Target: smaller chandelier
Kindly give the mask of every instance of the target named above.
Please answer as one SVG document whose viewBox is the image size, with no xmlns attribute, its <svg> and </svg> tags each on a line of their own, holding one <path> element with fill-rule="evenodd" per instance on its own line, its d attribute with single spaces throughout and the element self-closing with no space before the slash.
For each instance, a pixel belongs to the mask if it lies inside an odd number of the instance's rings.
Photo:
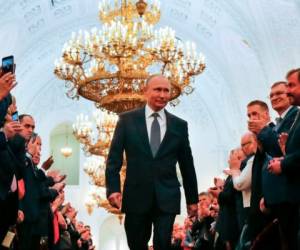
<svg viewBox="0 0 300 250">
<path fill-rule="evenodd" d="M 90 178 L 91 179 L 93 184 L 99 187 L 105 187 L 105 158 L 101 156 L 92 156 L 88 158 L 84 164 L 84 170 Z"/>
<path fill-rule="evenodd" d="M 99 156 L 93 156 L 88 158 L 84 165 L 84 171 L 87 173 L 91 180 L 92 187 L 93 187 L 88 199 L 85 204 L 88 212 L 90 215 L 95 207 L 101 207 L 110 213 L 118 215 L 121 224 L 122 219 L 122 215 L 120 210 L 115 208 L 110 205 L 106 197 L 105 176 L 105 164 L 106 158 Z M 120 172 L 121 192 L 123 192 L 123 188 L 126 177 L 126 162 L 124 161 Z"/>
<path fill-rule="evenodd" d="M 111 206 L 106 198 L 106 189 L 101 187 L 93 186 L 92 186 L 91 190 L 88 195 L 88 197 L 86 200 L 85 205 L 88 212 L 90 214 L 92 213 L 95 207 L 101 207 L 103 208 L 110 213 L 117 215 L 120 221 L 120 223 L 122 223 L 123 213 L 122 215 L 121 210 Z"/>
<path fill-rule="evenodd" d="M 118 118 L 116 114 L 101 111 L 97 110 L 93 112 L 93 116 L 91 121 L 88 116 L 81 114 L 77 116 L 76 121 L 73 125 L 73 133 L 76 139 L 83 145 L 83 149 L 86 155 L 95 155 L 102 156 L 106 157 L 107 156 L 110 144 L 116 124 Z"/>
<path fill-rule="evenodd" d="M 62 147 L 60 150 L 62 155 L 67 158 L 68 157 L 72 155 L 72 148 L 71 148 L 66 145 L 67 146 Z"/>
<path fill-rule="evenodd" d="M 66 125 L 65 134 L 66 137 L 65 140 L 66 138 L 65 142 L 65 146 L 63 146 L 60 150 L 61 154 L 66 158 L 72 155 L 72 148 L 68 146 L 68 130 Z"/>
<path fill-rule="evenodd" d="M 98 186 L 96 187 L 106 188 L 105 181 L 106 158 L 102 156 L 92 156 L 88 158 L 87 158 L 85 163 L 84 164 L 84 170 L 90 178 L 93 185 Z M 126 175 L 126 162 L 124 159 L 123 164 L 123 165 L 120 172 L 121 190 L 122 192 L 123 188 L 123 185 L 125 181 Z"/>
</svg>

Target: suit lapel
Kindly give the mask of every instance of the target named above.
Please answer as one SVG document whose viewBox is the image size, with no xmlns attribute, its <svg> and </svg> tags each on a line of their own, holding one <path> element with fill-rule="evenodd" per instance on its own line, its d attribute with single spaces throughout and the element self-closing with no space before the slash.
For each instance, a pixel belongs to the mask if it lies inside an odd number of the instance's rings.
<svg viewBox="0 0 300 250">
<path fill-rule="evenodd" d="M 294 139 L 292 139 L 295 132 L 296 127 L 298 126 L 300 115 L 300 108 L 297 112 L 297 114 L 293 123 L 290 129 L 288 134 L 289 134 L 286 144 L 286 150 L 287 150 L 289 143 Z"/>
<path fill-rule="evenodd" d="M 165 110 L 166 118 L 166 132 L 162 141 L 161 142 L 160 146 L 157 153 L 155 157 L 157 157 L 162 153 L 164 148 L 166 148 L 167 144 L 169 143 L 172 138 L 172 134 L 174 129 L 174 122 L 172 122 L 173 119 L 170 113 Z"/>
<path fill-rule="evenodd" d="M 152 153 L 150 145 L 149 140 L 147 129 L 145 114 L 145 106 L 137 111 L 137 117 L 135 125 L 140 136 L 139 137 L 141 141 L 141 146 L 142 144 L 146 152 L 152 156 Z"/>
<path fill-rule="evenodd" d="M 135 125 L 137 129 L 141 143 L 142 147 L 144 148 L 147 153 L 153 157 L 150 145 L 149 140 L 147 129 L 145 114 L 145 107 L 140 109 L 136 112 L 137 117 Z M 171 114 L 165 110 L 166 118 L 166 132 L 162 140 L 159 148 L 156 155 L 155 154 L 155 158 L 159 156 L 163 151 L 163 150 L 167 145 L 170 141 L 174 135 L 171 133 L 175 133 L 174 122 Z"/>
<path fill-rule="evenodd" d="M 290 116 L 291 116 L 295 113 L 293 112 L 297 112 L 298 108 L 294 106 L 294 107 L 291 108 L 286 115 L 282 121 L 277 127 L 276 131 L 281 131 L 281 129 L 284 125 L 284 124 L 288 122 L 289 119 L 290 121 Z"/>
</svg>

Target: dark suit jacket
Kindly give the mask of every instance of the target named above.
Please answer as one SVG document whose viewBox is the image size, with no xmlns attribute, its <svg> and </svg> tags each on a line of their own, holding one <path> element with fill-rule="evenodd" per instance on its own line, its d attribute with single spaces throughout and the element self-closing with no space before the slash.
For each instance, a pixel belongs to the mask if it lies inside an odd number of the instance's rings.
<svg viewBox="0 0 300 250">
<path fill-rule="evenodd" d="M 278 143 L 278 138 L 281 133 L 289 131 L 295 119 L 298 109 L 297 107 L 292 107 L 288 112 L 277 128 L 270 126 L 265 127 L 258 135 L 258 139 L 261 143 L 264 151 L 267 155 L 268 158 L 262 170 L 262 189 L 263 195 L 265 199 L 266 205 L 270 205 L 282 203 L 287 201 L 287 179 L 285 175 L 275 175 L 269 172 L 267 168 L 269 160 L 273 157 L 280 157 L 283 155 Z"/>
<path fill-rule="evenodd" d="M 25 194 L 24 198 L 20 202 L 20 208 L 24 213 L 25 216 L 24 221 L 29 223 L 33 225 L 40 222 L 40 218 L 47 219 L 42 212 L 48 213 L 48 207 L 50 202 L 58 195 L 56 191 L 52 190 L 45 184 L 47 180 L 46 176 L 35 166 L 33 164 L 30 158 L 26 158 L 27 165 L 25 168 L 24 174 L 25 190 Z M 42 233 L 41 231 L 38 232 Z"/>
<path fill-rule="evenodd" d="M 25 163 L 25 140 L 21 136 L 17 135 L 10 139 L 7 143 L 6 149 L 0 150 L 0 200 L 4 200 L 10 191 L 10 189 L 13 177 L 15 175 L 17 179 L 20 179 L 22 175 L 21 173 L 24 167 Z"/>
<path fill-rule="evenodd" d="M 265 152 L 258 150 L 257 151 L 254 158 L 252 170 L 251 189 L 251 194 L 250 207 L 248 219 L 248 231 L 250 239 L 254 239 L 257 235 L 263 229 L 267 222 L 267 220 L 260 210 L 259 205 L 260 201 L 263 196 L 262 189 L 262 169 L 266 161 L 266 156 Z"/>
<path fill-rule="evenodd" d="M 49 187 L 54 185 L 54 181 L 51 177 L 47 177 L 44 172 L 40 169 L 39 169 L 37 170 L 36 171 L 36 177 L 38 178 L 39 182 L 40 195 L 39 196 L 39 217 L 36 223 L 35 224 L 33 232 L 36 235 L 45 236 L 49 236 L 50 239 L 53 235 L 53 213 L 51 209 L 51 205 L 50 203 L 54 201 L 58 194 L 57 190 L 51 189 Z"/>
<path fill-rule="evenodd" d="M 24 170 L 25 195 L 21 201 L 20 202 L 20 208 L 24 213 L 24 221 L 27 222 L 31 223 L 36 222 L 39 216 L 39 183 L 37 178 L 36 175 L 33 164 L 30 158 L 26 157 L 26 166 Z"/>
<path fill-rule="evenodd" d="M 176 164 L 178 161 L 181 172 L 187 204 L 193 204 L 198 202 L 198 195 L 196 175 L 188 137 L 188 129 L 187 122 L 165 111 L 167 122 L 167 129 L 158 151 L 154 158 L 150 148 L 146 125 L 145 114 L 145 108 L 142 108 L 121 114 L 118 121 L 112 141 L 107 161 L 106 176 L 107 198 L 111 193 L 120 192 L 120 177 L 119 173 L 123 162 L 123 153 L 125 150 L 127 164 L 126 177 L 123 193 L 122 208 L 122 212 L 143 213 L 147 213 L 153 208 L 154 202 L 163 211 L 171 213 L 180 213 L 180 185 L 176 173 Z"/>
<path fill-rule="evenodd" d="M 218 202 L 220 207 L 219 213 L 216 226 L 216 230 L 219 234 L 222 241 L 229 241 L 234 242 L 238 239 L 239 231 L 238 224 L 238 220 L 236 212 L 236 196 L 240 191 L 235 190 L 233 184 L 232 177 L 228 176 L 225 181 L 223 191 L 219 194 L 218 198 Z"/>
<path fill-rule="evenodd" d="M 262 145 L 263 149 L 266 153 L 272 157 L 278 157 L 282 156 L 282 152 L 278 143 L 279 134 L 280 134 L 284 132 L 289 132 L 290 129 L 295 119 L 296 113 L 297 115 L 298 108 L 294 106 L 288 112 L 280 123 L 278 127 L 276 127 L 269 125 L 262 129 L 261 131 L 257 136 L 257 137 L 259 141 Z"/>
<path fill-rule="evenodd" d="M 1 234 L 6 233 L 9 226 L 16 223 L 18 207 L 18 194 L 17 190 L 12 193 L 11 190 L 11 185 L 14 175 L 17 179 L 21 178 L 20 173 L 25 163 L 25 143 L 24 139 L 20 136 L 16 135 L 16 136 L 8 141 L 7 145 L 5 150 L 0 150 L 0 241 L 3 236 Z"/>
<path fill-rule="evenodd" d="M 289 202 L 296 203 L 300 203 L 300 165 L 299 167 L 300 159 L 300 116 L 297 115 L 295 122 L 289 133 L 288 139 L 286 145 L 286 154 L 284 158 L 281 162 L 282 171 L 282 175 L 285 175 L 287 178 L 287 198 Z"/>
<path fill-rule="evenodd" d="M 5 134 L 2 132 L 0 132 L 0 150 L 4 150 L 6 147 L 6 142 L 7 144 Z"/>
</svg>

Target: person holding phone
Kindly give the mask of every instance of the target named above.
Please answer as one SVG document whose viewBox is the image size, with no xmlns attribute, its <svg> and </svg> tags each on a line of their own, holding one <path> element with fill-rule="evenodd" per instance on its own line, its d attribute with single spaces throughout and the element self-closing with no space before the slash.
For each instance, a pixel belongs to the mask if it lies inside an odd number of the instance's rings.
<svg viewBox="0 0 300 250">
<path fill-rule="evenodd" d="M 2 58 L 2 65 L 0 68 L 0 118 L 2 122 L 7 112 L 7 107 L 11 104 L 12 100 L 10 95 L 10 91 L 16 86 L 16 82 L 14 72 L 13 68 L 14 69 L 15 67 L 13 62 L 13 58 L 12 55 L 8 61 L 4 58 Z M 13 64 L 12 70 L 7 70 L 6 66 L 11 63 Z M 10 63 L 7 62 L 10 61 Z"/>
<path fill-rule="evenodd" d="M 0 100 L 3 100 L 10 92 L 16 85 L 17 84 L 15 79 L 15 75 L 11 73 L 9 73 L 3 74 L 1 70 L 0 75 Z"/>
<path fill-rule="evenodd" d="M 20 123 L 9 120 L 6 120 L 6 114 L 10 101 L 10 94 L 5 99 L 1 101 L 1 125 L 2 127 L 0 133 L 0 212 L 0 243 L 6 235 L 15 235 L 9 228 L 15 225 L 17 220 L 18 208 L 18 201 L 20 188 L 17 184 L 22 177 L 22 170 L 24 166 L 25 144 L 24 139 L 18 134 L 22 129 Z"/>
<path fill-rule="evenodd" d="M 11 102 L 7 110 L 7 115 L 6 113 L 5 120 L 6 122 L 10 122 L 14 121 L 15 122 L 19 122 L 19 118 L 17 108 L 16 102 L 16 98 L 12 95 L 10 95 Z"/>
</svg>

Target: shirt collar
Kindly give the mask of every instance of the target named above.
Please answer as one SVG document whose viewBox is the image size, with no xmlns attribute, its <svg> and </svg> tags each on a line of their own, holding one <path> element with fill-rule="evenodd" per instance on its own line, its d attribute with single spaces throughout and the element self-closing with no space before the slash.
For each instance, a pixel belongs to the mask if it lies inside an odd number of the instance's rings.
<svg viewBox="0 0 300 250">
<path fill-rule="evenodd" d="M 283 119 L 284 119 L 284 118 L 289 111 L 293 106 L 292 105 L 282 113 L 280 117 Z"/>
<path fill-rule="evenodd" d="M 146 118 L 152 117 L 150 116 L 154 113 L 158 113 L 160 118 L 162 118 L 166 115 L 165 114 L 164 108 L 159 111 L 156 112 L 152 110 L 150 106 L 147 104 L 146 104 L 145 108 L 145 112 Z"/>
</svg>

